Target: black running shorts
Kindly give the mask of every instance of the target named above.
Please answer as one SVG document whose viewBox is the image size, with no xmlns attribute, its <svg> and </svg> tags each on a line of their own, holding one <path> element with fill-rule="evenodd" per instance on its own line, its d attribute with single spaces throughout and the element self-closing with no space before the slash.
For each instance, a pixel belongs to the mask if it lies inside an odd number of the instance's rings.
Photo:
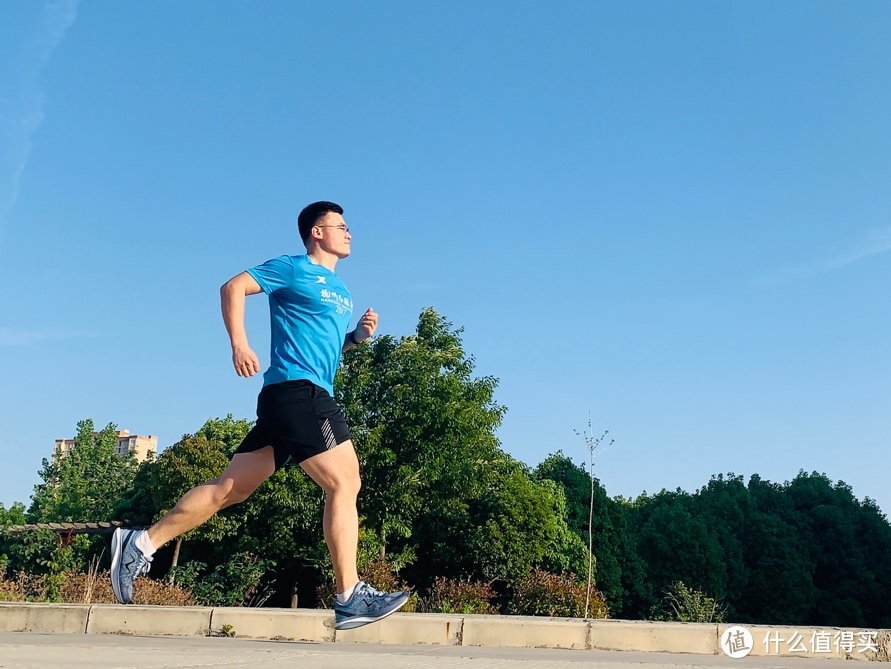
<svg viewBox="0 0 891 669">
<path fill-rule="evenodd" d="M 235 453 L 253 452 L 270 445 L 274 448 L 275 470 L 279 469 L 292 459 L 297 463 L 324 452 L 351 438 L 343 413 L 329 393 L 324 389 L 306 380 L 295 380 L 263 386 L 258 399 L 257 421 Z"/>
</svg>

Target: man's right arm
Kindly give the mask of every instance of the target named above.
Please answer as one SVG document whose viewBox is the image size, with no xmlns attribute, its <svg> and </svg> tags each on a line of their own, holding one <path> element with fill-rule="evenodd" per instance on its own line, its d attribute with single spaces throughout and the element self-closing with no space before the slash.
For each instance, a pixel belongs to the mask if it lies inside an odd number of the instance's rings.
<svg viewBox="0 0 891 669">
<path fill-rule="evenodd" d="M 248 272 L 242 272 L 225 283 L 221 288 L 221 306 L 224 323 L 230 339 L 233 364 L 238 375 L 246 377 L 252 376 L 260 371 L 259 359 L 249 346 L 244 323 L 245 305 L 246 296 L 262 292 L 260 285 Z"/>
</svg>

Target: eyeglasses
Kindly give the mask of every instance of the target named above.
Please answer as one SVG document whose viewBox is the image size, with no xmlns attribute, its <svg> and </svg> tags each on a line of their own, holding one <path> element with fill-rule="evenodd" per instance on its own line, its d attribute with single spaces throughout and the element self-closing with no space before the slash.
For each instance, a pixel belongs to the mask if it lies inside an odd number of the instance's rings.
<svg viewBox="0 0 891 669">
<path fill-rule="evenodd" d="M 347 234 L 351 233 L 349 227 L 345 225 L 317 225 L 313 227 L 326 228 L 336 228 Z"/>
</svg>

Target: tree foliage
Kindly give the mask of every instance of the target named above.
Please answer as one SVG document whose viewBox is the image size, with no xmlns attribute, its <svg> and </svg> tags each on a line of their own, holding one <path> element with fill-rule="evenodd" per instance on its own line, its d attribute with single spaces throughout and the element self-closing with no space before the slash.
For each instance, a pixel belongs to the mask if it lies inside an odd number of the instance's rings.
<svg viewBox="0 0 891 669">
<path fill-rule="evenodd" d="M 472 378 L 473 360 L 463 352 L 460 333 L 431 308 L 421 312 L 416 335 L 397 339 L 386 336 L 347 352 L 337 382 L 337 394 L 352 429 L 362 467 L 363 487 L 361 506 L 365 526 L 377 534 L 383 554 L 407 547 L 415 521 L 442 488 L 451 489 L 460 498 L 475 486 L 474 470 L 501 457 L 495 432 L 506 409 L 492 400 L 497 381 L 493 377 Z"/>
<path fill-rule="evenodd" d="M 495 433 L 507 409 L 495 400 L 496 378 L 474 375 L 474 359 L 465 352 L 460 331 L 432 309 L 425 309 L 412 336 L 381 337 L 347 352 L 336 382 L 336 395 L 350 423 L 362 470 L 360 568 L 429 593 L 421 603 L 450 600 L 450 605 L 537 612 L 574 611 L 578 584 L 587 576 L 587 523 L 592 481 L 587 471 L 558 450 L 532 470 L 503 451 Z M 891 628 L 891 524 L 872 500 L 858 500 L 849 486 L 821 474 L 800 472 L 793 480 L 778 484 L 754 476 L 717 475 L 697 491 L 667 490 L 633 499 L 612 498 L 595 478 L 592 525 L 598 594 L 596 614 L 628 618 L 724 619 L 735 622 Z M 186 536 L 179 574 L 205 602 L 257 603 L 276 591 L 268 603 L 286 606 L 293 591 L 304 597 L 328 587 L 332 567 L 322 532 L 323 493 L 297 466 L 279 470 L 245 502 L 228 508 Z M 62 459 L 44 460 L 30 506 L 0 507 L 0 524 L 121 519 L 132 524 L 148 524 L 170 509 L 184 492 L 220 475 L 252 423 L 229 416 L 211 419 L 151 461 L 139 464 L 116 453 L 117 431 L 113 424 L 96 433 L 90 419 L 78 423 L 74 449 Z M 108 539 L 80 537 L 63 546 L 54 533 L 0 534 L 0 570 L 26 569 L 44 578 L 52 597 L 65 570 L 85 565 L 105 548 Z M 162 573 L 163 549 L 152 575 Z"/>
<path fill-rule="evenodd" d="M 697 492 L 663 491 L 655 495 L 644 494 L 632 501 L 602 497 L 595 504 L 595 554 L 598 559 L 598 586 L 607 596 L 613 615 L 632 619 L 665 614 L 665 593 L 672 592 L 680 602 L 679 582 L 703 601 L 720 601 L 726 609 L 726 620 L 766 624 L 828 625 L 883 628 L 891 625 L 891 607 L 885 593 L 891 592 L 891 524 L 872 500 L 857 501 L 847 483 L 831 481 L 825 474 L 801 472 L 791 481 L 778 485 L 753 474 L 748 481 L 734 474 L 715 476 Z M 542 463 L 536 473 L 560 481 L 577 516 L 588 503 L 575 493 L 578 478 L 559 453 Z M 618 593 L 609 566 L 610 543 L 626 541 L 631 550 L 616 552 L 622 590 Z"/>
<path fill-rule="evenodd" d="M 157 511 L 156 519 L 171 510 L 182 495 L 194 487 L 205 483 L 218 476 L 226 467 L 229 461 L 223 442 L 211 440 L 200 434 L 184 435 L 182 439 L 162 452 L 152 470 L 150 480 L 152 500 Z M 237 523 L 231 520 L 226 513 L 216 515 L 202 525 L 188 533 L 183 538 L 193 538 L 197 536 L 211 540 L 218 540 L 234 533 L 238 528 Z"/>
<path fill-rule="evenodd" d="M 95 432 L 92 419 L 78 421 L 74 445 L 65 456 L 52 459 L 43 459 L 40 474 L 42 482 L 36 485 L 28 515 L 30 522 L 68 521 L 73 522 L 91 522 L 110 519 L 117 503 L 132 483 L 137 467 L 135 459 L 129 454 L 122 456 L 117 454 L 118 434 L 116 425 L 109 424 L 99 432 Z"/>
<path fill-rule="evenodd" d="M 428 308 L 421 313 L 415 335 L 401 338 L 383 337 L 347 352 L 337 384 L 337 395 L 351 425 L 362 468 L 363 488 L 359 504 L 366 529 L 376 537 L 381 555 L 386 555 L 418 582 L 432 583 L 436 576 L 455 578 L 511 579 L 525 574 L 533 565 L 548 564 L 561 569 L 577 569 L 586 551 L 567 527 L 565 499 L 558 488 L 533 480 L 526 468 L 503 452 L 495 434 L 506 409 L 493 400 L 498 381 L 492 377 L 474 377 L 474 360 L 464 352 L 461 334 L 443 316 Z"/>
</svg>

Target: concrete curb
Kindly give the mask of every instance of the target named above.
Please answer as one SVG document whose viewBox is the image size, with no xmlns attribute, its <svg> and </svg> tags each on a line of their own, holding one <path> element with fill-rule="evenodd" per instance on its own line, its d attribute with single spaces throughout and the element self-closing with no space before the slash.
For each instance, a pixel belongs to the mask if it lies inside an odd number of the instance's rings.
<svg viewBox="0 0 891 669">
<path fill-rule="evenodd" d="M 53 633 L 86 633 L 87 629 L 90 607 L 86 605 L 56 604 L 10 603 L 0 602 L 0 631 L 44 632 Z"/>
<path fill-rule="evenodd" d="M 597 650 L 646 651 L 677 653 L 688 653 L 706 655 L 716 655 L 720 653 L 719 642 L 719 624 L 709 624 L 615 620 L 598 620 L 591 623 L 592 636 L 590 647 Z"/>
<path fill-rule="evenodd" d="M 213 609 L 209 607 L 162 607 L 131 605 L 89 605 L 89 614 L 86 630 L 87 634 L 165 635 L 174 636 L 206 636 L 210 633 Z"/>
<path fill-rule="evenodd" d="M 93 604 L 49 604 L 0 602 L 0 631 L 11 632 L 193 636 L 226 636 L 318 642 L 546 648 L 659 652 L 717 655 L 721 653 L 721 638 L 731 625 L 612 620 L 590 620 L 535 617 L 398 613 L 378 623 L 353 630 L 335 631 L 332 610 L 302 609 L 179 607 Z M 849 653 L 832 647 L 831 638 L 842 634 L 859 646 L 864 632 L 852 629 L 750 625 L 752 656 L 792 656 L 822 659 L 832 658 L 888 661 L 891 656 L 891 630 L 872 630 L 870 648 Z M 807 652 L 807 645 L 822 642 L 825 652 Z M 780 645 L 794 639 L 801 643 Z"/>
</svg>

